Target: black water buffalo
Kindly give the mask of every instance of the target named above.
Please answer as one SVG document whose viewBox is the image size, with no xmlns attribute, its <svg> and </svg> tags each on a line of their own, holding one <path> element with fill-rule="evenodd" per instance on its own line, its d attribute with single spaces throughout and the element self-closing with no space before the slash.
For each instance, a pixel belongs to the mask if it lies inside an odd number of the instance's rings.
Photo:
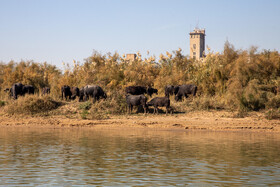
<svg viewBox="0 0 280 187">
<path fill-rule="evenodd" d="M 93 103 L 97 100 L 99 100 L 101 98 L 106 99 L 107 97 L 106 93 L 103 90 L 100 86 L 96 85 L 88 85 L 84 87 L 84 92 L 85 100 L 87 100 L 89 96 L 93 97 Z"/>
<path fill-rule="evenodd" d="M 149 106 L 153 106 L 154 107 L 154 111 L 153 113 L 157 112 L 158 115 L 158 107 L 166 107 L 166 115 L 169 111 L 172 112 L 172 108 L 170 106 L 170 99 L 167 97 L 156 97 L 154 98 L 146 104 Z"/>
<path fill-rule="evenodd" d="M 174 95 L 176 96 L 178 92 L 181 85 L 178 85 L 174 86 Z"/>
<path fill-rule="evenodd" d="M 70 92 L 71 90 L 71 99 L 75 100 L 77 96 L 78 98 L 80 95 L 80 89 L 77 87 L 71 87 Z"/>
<path fill-rule="evenodd" d="M 30 85 L 24 85 L 21 83 L 16 83 L 12 85 L 12 88 L 10 88 L 10 95 L 13 96 L 14 99 L 17 99 L 19 95 L 22 96 L 24 96 L 26 94 L 34 94 L 35 89 L 34 86 Z"/>
<path fill-rule="evenodd" d="M 46 95 L 50 94 L 50 87 L 44 87 L 42 90 L 42 95 Z"/>
<path fill-rule="evenodd" d="M 34 94 L 35 90 L 34 86 L 30 85 L 23 85 L 23 95 L 28 94 Z"/>
<path fill-rule="evenodd" d="M 23 93 L 23 86 L 25 86 L 21 83 L 16 83 L 12 85 L 11 91 L 11 95 L 12 95 L 14 99 L 17 99 L 18 95 L 21 95 L 22 97 Z"/>
<path fill-rule="evenodd" d="M 79 102 L 85 101 L 84 100 L 84 94 L 85 96 L 84 91 L 84 87 L 82 87 L 80 88 L 79 97 Z"/>
<path fill-rule="evenodd" d="M 167 85 L 165 88 L 165 97 L 168 97 L 169 99 L 169 95 L 173 95 L 174 93 L 174 86 L 172 85 Z"/>
<path fill-rule="evenodd" d="M 147 91 L 146 87 L 140 86 L 129 86 L 125 88 L 126 95 L 127 94 L 136 95 L 139 95 L 147 93 Z"/>
<path fill-rule="evenodd" d="M 66 100 L 69 99 L 70 100 L 72 95 L 70 86 L 66 85 L 65 85 L 61 87 L 61 96 L 63 101 L 63 96 Z"/>
<path fill-rule="evenodd" d="M 158 90 L 154 88 L 150 87 L 147 89 L 147 93 L 150 97 L 154 94 L 158 95 L 156 94 L 158 94 Z"/>
<path fill-rule="evenodd" d="M 131 113 L 133 109 L 133 106 L 139 106 L 141 105 L 144 109 L 144 113 L 146 113 L 147 109 L 148 108 L 146 103 L 147 101 L 147 97 L 143 95 L 133 95 L 127 94 L 126 97 L 126 101 L 128 108 L 128 113 Z"/>
<path fill-rule="evenodd" d="M 175 87 L 176 95 L 175 96 L 175 100 L 178 101 L 182 100 L 182 98 L 184 95 L 186 99 L 188 96 L 188 94 L 193 94 L 191 95 L 195 96 L 197 91 L 197 86 L 192 84 L 188 84 L 186 85 L 182 85 Z M 177 88 L 178 91 L 176 91 Z"/>
</svg>

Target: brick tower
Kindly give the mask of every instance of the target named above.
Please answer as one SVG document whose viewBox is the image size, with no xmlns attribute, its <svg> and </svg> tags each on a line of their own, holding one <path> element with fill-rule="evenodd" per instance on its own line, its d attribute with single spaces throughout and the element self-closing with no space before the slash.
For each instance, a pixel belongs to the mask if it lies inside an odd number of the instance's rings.
<svg viewBox="0 0 280 187">
<path fill-rule="evenodd" d="M 198 60 L 204 57 L 205 45 L 205 29 L 197 29 L 197 28 L 193 30 L 195 31 L 189 33 L 190 35 L 190 57 L 194 59 Z"/>
</svg>

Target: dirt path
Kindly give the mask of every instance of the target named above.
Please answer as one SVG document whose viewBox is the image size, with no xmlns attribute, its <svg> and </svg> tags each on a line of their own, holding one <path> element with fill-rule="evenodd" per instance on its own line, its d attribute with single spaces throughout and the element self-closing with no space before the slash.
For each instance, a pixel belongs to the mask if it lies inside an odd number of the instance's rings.
<svg viewBox="0 0 280 187">
<path fill-rule="evenodd" d="M 111 116 L 110 119 L 102 120 L 92 120 L 72 119 L 62 116 L 32 117 L 11 117 L 3 115 L 0 115 L 0 126 L 4 127 L 30 127 L 34 128 L 38 127 L 53 128 L 88 127 L 93 128 L 111 128 L 109 129 L 118 128 L 150 128 L 162 130 L 172 129 L 185 130 L 203 130 L 226 131 L 255 131 L 276 132 L 280 132 L 280 120 L 266 120 L 261 113 L 251 113 L 250 117 L 240 118 L 232 118 L 233 114 L 229 112 L 220 111 L 193 112 L 185 114 L 179 114 L 167 115 L 163 114 L 159 115 L 154 115 L 150 114 L 146 115 L 141 114 L 135 115 Z"/>
</svg>

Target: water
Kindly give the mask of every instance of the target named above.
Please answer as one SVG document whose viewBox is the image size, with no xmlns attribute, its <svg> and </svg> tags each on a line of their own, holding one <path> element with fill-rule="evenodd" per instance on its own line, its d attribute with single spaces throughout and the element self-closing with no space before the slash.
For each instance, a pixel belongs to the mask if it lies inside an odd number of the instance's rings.
<svg viewBox="0 0 280 187">
<path fill-rule="evenodd" d="M 257 186 L 280 185 L 280 135 L 272 133 L 212 132 L 200 131 L 196 132 L 176 131 L 136 130 L 99 130 L 83 128 L 63 129 L 33 129 L 21 127 L 17 128 L 1 128 L 0 133 L 0 185 L 21 186 L 71 186 L 75 185 L 100 186 L 188 186 Z"/>
</svg>

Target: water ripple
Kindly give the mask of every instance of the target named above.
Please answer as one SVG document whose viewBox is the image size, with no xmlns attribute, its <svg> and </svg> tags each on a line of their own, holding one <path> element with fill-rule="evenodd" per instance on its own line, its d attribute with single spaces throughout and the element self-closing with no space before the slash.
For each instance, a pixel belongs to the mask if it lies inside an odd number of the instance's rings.
<svg viewBox="0 0 280 187">
<path fill-rule="evenodd" d="M 247 185 L 280 185 L 280 159 L 279 155 L 280 137 L 274 134 L 268 134 L 196 132 L 187 133 L 183 132 L 176 132 L 144 130 L 133 131 L 87 130 L 78 129 L 66 130 L 32 130 L 3 128 L 0 132 L 0 185 L 23 186 L 36 186 L 41 185 L 54 186 L 91 185 L 96 186 L 100 185 L 105 186 L 154 186 L 197 185 L 201 186 L 206 185 L 238 186 Z"/>
</svg>

